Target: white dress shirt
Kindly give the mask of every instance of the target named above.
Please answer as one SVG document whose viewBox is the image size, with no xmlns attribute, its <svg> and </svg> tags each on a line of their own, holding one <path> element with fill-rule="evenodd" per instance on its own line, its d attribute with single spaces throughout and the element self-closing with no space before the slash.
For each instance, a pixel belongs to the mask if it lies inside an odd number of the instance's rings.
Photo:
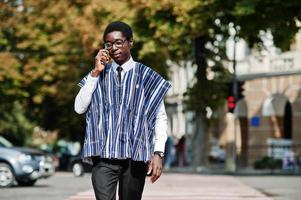
<svg viewBox="0 0 301 200">
<path fill-rule="evenodd" d="M 98 79 L 98 77 L 93 77 L 89 74 L 85 84 L 80 90 L 76 97 L 75 102 L 74 108 L 75 110 L 78 114 L 82 114 L 86 112 L 91 101 L 93 93 L 96 88 Z M 158 113 L 156 117 L 155 131 L 154 144 L 154 151 L 159 151 L 164 152 L 166 139 L 167 139 L 167 117 L 165 109 L 164 102 L 162 101 L 159 107 Z M 136 63 L 131 57 L 128 61 L 121 65 L 122 68 L 121 75 L 122 80 L 126 72 L 134 68 L 136 64 Z M 115 73 L 117 73 L 117 70 L 116 70 L 119 65 L 115 62 L 113 60 L 112 66 Z"/>
</svg>

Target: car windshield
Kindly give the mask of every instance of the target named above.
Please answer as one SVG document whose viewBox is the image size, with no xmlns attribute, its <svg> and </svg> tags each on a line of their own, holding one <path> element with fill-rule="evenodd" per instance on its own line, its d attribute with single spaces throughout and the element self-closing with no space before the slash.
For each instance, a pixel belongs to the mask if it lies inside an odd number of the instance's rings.
<svg viewBox="0 0 301 200">
<path fill-rule="evenodd" d="M 12 143 L 11 143 L 3 137 L 1 135 L 0 137 L 0 147 L 12 147 L 13 146 Z"/>
</svg>

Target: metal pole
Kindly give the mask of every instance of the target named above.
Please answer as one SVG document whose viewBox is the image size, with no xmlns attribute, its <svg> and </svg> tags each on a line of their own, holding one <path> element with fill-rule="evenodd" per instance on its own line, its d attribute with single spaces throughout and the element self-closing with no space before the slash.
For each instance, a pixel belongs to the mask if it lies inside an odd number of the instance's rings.
<svg viewBox="0 0 301 200">
<path fill-rule="evenodd" d="M 234 73 L 233 80 L 233 91 L 235 102 L 235 107 L 238 106 L 236 105 L 238 97 L 238 86 L 236 74 L 236 31 L 235 26 L 234 24 L 235 35 L 234 33 L 233 39 L 234 43 L 233 48 L 233 69 Z M 234 113 L 233 111 L 234 119 L 234 137 L 233 152 L 234 168 L 234 172 L 237 172 L 237 150 L 236 146 L 237 142 L 237 128 L 236 123 L 235 108 L 234 109 Z"/>
</svg>

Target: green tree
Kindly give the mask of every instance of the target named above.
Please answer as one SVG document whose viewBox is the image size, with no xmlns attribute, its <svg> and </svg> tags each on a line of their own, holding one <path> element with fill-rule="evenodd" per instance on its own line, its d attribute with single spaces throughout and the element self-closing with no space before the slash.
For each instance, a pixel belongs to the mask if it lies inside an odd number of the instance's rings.
<svg viewBox="0 0 301 200">
<path fill-rule="evenodd" d="M 151 51 L 164 56 L 165 61 L 171 60 L 175 62 L 193 60 L 197 67 L 195 76 L 197 81 L 187 92 L 187 110 L 191 110 L 195 112 L 195 117 L 196 131 L 193 137 L 194 144 L 193 148 L 193 165 L 200 165 L 205 162 L 207 134 L 208 126 L 210 122 L 206 117 L 206 107 L 215 110 L 223 103 L 225 94 L 225 83 L 229 78 L 229 74 L 223 66 L 222 62 L 226 60 L 225 42 L 229 36 L 227 26 L 221 23 L 216 17 L 217 5 L 218 3 L 214 1 L 170 1 L 166 0 L 160 1 L 149 1 L 131 0 L 132 6 L 137 9 L 137 15 L 135 24 L 144 46 L 145 51 L 139 52 L 147 54 Z M 208 81 L 207 74 L 208 70 L 214 73 L 214 77 Z M 139 25 L 143 24 L 143 28 Z"/>
<path fill-rule="evenodd" d="M 298 29 L 295 21 L 300 19 L 301 2 L 296 0 L 291 1 L 269 0 L 265 1 L 251 0 L 226 1 L 216 0 L 180 0 L 182 1 L 163 0 L 159 1 L 153 0 L 146 1 L 142 0 L 129 0 L 132 8 L 136 9 L 136 16 L 133 21 L 136 26 L 140 36 L 140 40 L 143 45 L 140 57 L 155 52 L 160 55 L 164 56 L 163 60 L 182 61 L 193 59 L 197 66 L 197 70 L 195 76 L 197 81 L 187 92 L 187 109 L 192 110 L 196 113 L 195 121 L 197 126 L 193 141 L 193 165 L 197 166 L 206 164 L 206 143 L 208 139 L 207 131 L 211 121 L 206 120 L 206 107 L 210 107 L 214 112 L 224 102 L 226 82 L 232 80 L 224 67 L 224 63 L 227 61 L 225 43 L 230 36 L 229 29 L 232 25 L 236 30 L 236 37 L 240 37 L 245 39 L 251 47 L 262 47 L 262 42 L 261 33 L 268 31 L 272 33 L 275 44 L 283 49 L 287 49 L 292 41 Z M 209 80 L 207 74 L 209 70 L 215 73 L 214 78 Z"/>
<path fill-rule="evenodd" d="M 35 124 L 28 120 L 28 118 L 26 117 L 24 109 L 18 101 L 15 101 L 10 104 L 0 104 L 0 109 L 5 112 L 0 112 L 0 132 L 14 144 L 20 146 L 31 143 L 30 139 L 31 139 L 32 130 Z"/>
<path fill-rule="evenodd" d="M 85 74 L 92 69 L 94 60 L 95 52 L 102 47 L 102 32 L 108 21 L 121 19 L 130 15 L 129 9 L 124 9 L 126 4 L 115 1 L 95 1 L 69 0 L 65 1 L 53 0 L 47 0 L 37 1 L 33 0 L 17 1 L 0 1 L 0 15 L 1 19 L 0 26 L 0 56 L 1 60 L 0 67 L 0 83 L 1 105 L 1 113 L 5 113 L 13 117 L 12 110 L 14 107 L 14 100 L 18 101 L 24 116 L 29 122 L 40 126 L 47 130 L 59 130 L 60 136 L 75 140 L 82 139 L 84 132 L 84 120 L 76 115 L 73 110 L 74 98 L 79 88 L 76 85 Z M 6 117 L 0 115 L 1 125 L 10 124 L 8 127 L 12 128 L 20 125 L 14 123 Z M 0 129 L 0 133 L 3 133 L 4 129 Z"/>
<path fill-rule="evenodd" d="M 102 33 L 106 25 L 112 20 L 122 20 L 130 23 L 134 14 L 128 6 L 127 2 L 122 2 L 115 0 L 98 1 L 94 0 L 85 1 L 81 0 L 69 0 L 65 1 L 55 0 L 46 0 L 38 1 L 32 0 L 16 1 L 0 1 L 1 28 L 0 33 L 1 38 L 0 43 L 0 82 L 1 102 L 8 106 L 1 106 L 1 112 L 10 113 L 13 106 L 13 101 L 17 99 L 27 120 L 47 130 L 59 130 L 60 136 L 75 140 L 82 139 L 85 125 L 83 117 L 79 117 L 73 110 L 74 98 L 79 89 L 76 85 L 84 75 L 92 69 L 95 55 L 99 48 L 102 48 Z M 153 55 L 147 54 L 139 60 L 151 63 Z M 138 42 L 133 54 L 137 56 L 141 45 Z M 12 122 L 1 116 L 2 124 Z M 165 73 L 161 65 L 157 65 L 157 70 Z M 10 127 L 17 126 L 12 123 Z"/>
</svg>

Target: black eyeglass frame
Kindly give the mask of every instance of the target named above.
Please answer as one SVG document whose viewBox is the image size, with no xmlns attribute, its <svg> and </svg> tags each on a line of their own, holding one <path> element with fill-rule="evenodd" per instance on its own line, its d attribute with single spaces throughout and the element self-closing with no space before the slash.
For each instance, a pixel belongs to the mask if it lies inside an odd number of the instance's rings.
<svg viewBox="0 0 301 200">
<path fill-rule="evenodd" d="M 104 45 L 105 49 L 110 50 L 112 49 L 115 44 L 116 49 L 117 48 L 121 48 L 125 45 L 123 44 L 129 39 L 123 39 L 125 40 L 121 39 L 119 39 L 115 40 L 112 44 L 112 42 L 105 42 Z M 121 43 L 118 43 L 119 42 Z"/>
</svg>

